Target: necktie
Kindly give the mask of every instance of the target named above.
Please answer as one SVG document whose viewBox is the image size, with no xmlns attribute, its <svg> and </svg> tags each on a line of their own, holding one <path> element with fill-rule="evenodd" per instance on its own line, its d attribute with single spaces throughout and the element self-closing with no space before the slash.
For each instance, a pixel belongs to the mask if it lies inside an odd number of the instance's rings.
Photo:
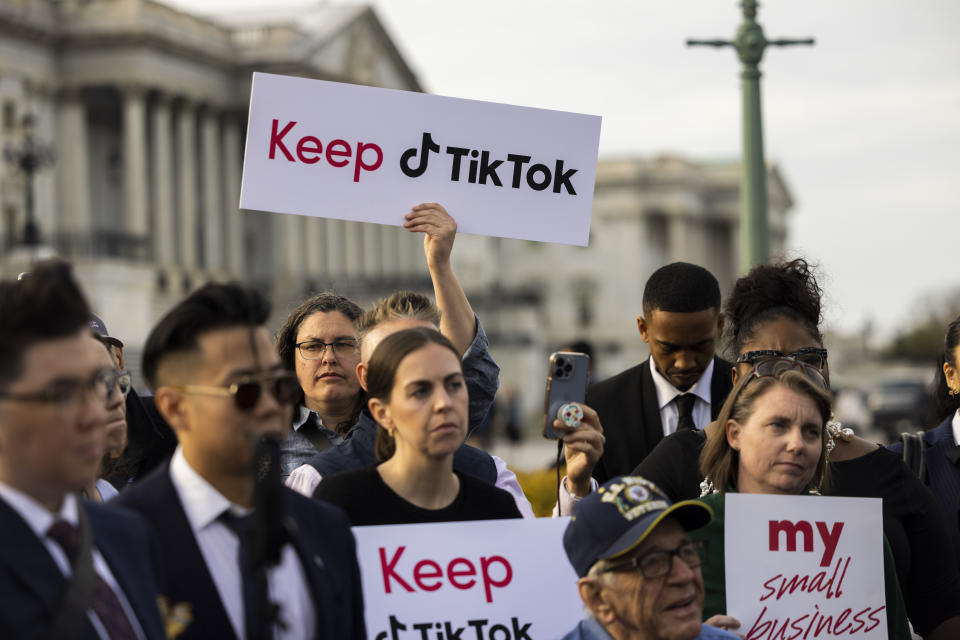
<svg viewBox="0 0 960 640">
<path fill-rule="evenodd" d="M 238 557 L 242 586 L 245 632 L 246 640 L 260 640 L 269 636 L 261 623 L 260 599 L 257 594 L 256 576 L 253 575 L 252 560 L 250 550 L 250 528 L 252 524 L 252 514 L 239 516 L 227 510 L 219 518 L 237 537 L 239 542 Z"/>
<path fill-rule="evenodd" d="M 116 594 L 101 576 L 97 573 L 94 587 L 92 608 L 103 626 L 110 640 L 135 640 L 137 636 Z M 47 536 L 58 543 L 72 563 L 78 552 L 78 531 L 73 525 L 63 520 L 56 520 L 47 532 Z"/>
<path fill-rule="evenodd" d="M 696 396 L 688 393 L 677 396 L 675 399 L 678 409 L 679 418 L 677 425 L 677 432 L 686 429 L 694 430 L 696 427 L 693 418 L 693 408 L 696 400 Z"/>
</svg>

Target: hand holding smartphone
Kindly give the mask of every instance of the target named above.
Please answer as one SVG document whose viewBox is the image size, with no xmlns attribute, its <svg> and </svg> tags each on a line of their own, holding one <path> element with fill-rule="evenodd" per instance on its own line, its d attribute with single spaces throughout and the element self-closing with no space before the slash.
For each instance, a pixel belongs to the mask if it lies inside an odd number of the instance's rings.
<svg viewBox="0 0 960 640">
<path fill-rule="evenodd" d="M 550 355 L 546 384 L 545 403 L 545 413 L 542 433 L 545 438 L 556 439 L 563 437 L 564 432 L 554 429 L 553 424 L 563 406 L 570 403 L 584 403 L 590 371 L 590 358 L 587 354 L 576 352 L 556 352 Z"/>
</svg>

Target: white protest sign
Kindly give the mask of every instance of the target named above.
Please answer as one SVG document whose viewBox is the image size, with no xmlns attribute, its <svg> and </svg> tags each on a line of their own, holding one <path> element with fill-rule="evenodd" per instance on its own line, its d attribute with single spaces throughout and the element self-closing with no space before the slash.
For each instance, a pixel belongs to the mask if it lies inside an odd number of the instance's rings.
<svg viewBox="0 0 960 640">
<path fill-rule="evenodd" d="M 399 225 L 412 206 L 424 202 L 439 202 L 453 215 L 461 232 L 587 246 L 600 132 L 600 117 L 254 72 L 242 180 L 240 208 Z"/>
<path fill-rule="evenodd" d="M 584 615 L 577 589 L 577 576 L 563 551 L 562 538 L 569 518 L 542 518 L 360 527 L 354 527 L 363 585 L 366 628 L 370 640 L 488 640 L 530 640 L 559 637 L 571 630 Z"/>
<path fill-rule="evenodd" d="M 747 640 L 804 639 L 835 637 L 881 639 L 887 638 L 882 537 L 883 531 L 881 499 L 745 494 L 727 494 L 725 498 L 725 548 L 727 613 L 741 621 L 740 631 Z"/>
</svg>

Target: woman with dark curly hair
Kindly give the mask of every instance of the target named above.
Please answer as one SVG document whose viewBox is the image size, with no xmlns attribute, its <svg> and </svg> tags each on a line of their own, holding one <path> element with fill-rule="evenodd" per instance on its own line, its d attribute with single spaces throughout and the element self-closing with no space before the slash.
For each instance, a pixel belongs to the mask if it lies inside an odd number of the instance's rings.
<svg viewBox="0 0 960 640">
<path fill-rule="evenodd" d="M 833 420 L 826 425 L 831 437 L 828 446 L 832 482 L 829 495 L 883 498 L 884 532 L 893 551 L 900 586 L 914 630 L 926 639 L 960 638 L 960 580 L 942 515 L 931 493 L 890 450 L 856 436 Z M 726 305 L 726 322 L 737 364 L 733 372 L 735 381 L 758 363 L 770 358 L 787 357 L 817 368 L 829 383 L 829 366 L 819 325 L 822 319 L 821 290 L 810 265 L 801 258 L 788 262 L 757 266 L 736 282 Z M 659 485 L 672 500 L 695 498 L 701 491 L 698 458 L 705 439 L 716 427 L 714 422 L 705 429 L 707 435 L 693 431 L 679 432 L 665 438 L 634 471 Z M 710 491 L 708 481 L 702 489 Z"/>
</svg>

